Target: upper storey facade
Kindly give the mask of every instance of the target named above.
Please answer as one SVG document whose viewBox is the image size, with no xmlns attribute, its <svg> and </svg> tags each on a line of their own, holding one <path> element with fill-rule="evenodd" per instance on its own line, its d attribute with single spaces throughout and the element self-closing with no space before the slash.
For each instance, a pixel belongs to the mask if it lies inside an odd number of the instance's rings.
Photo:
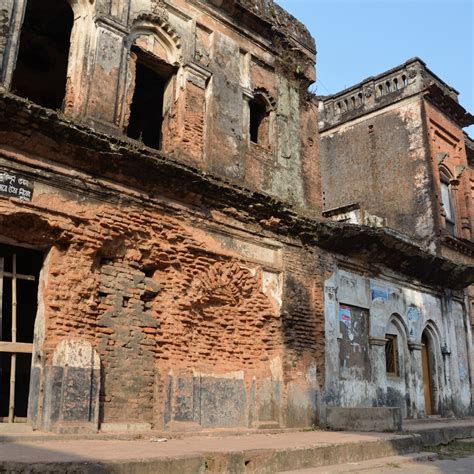
<svg viewBox="0 0 474 474">
<path fill-rule="evenodd" d="M 59 110 L 67 117 L 88 125 L 106 134 L 122 137 L 134 146 L 148 146 L 171 158 L 280 199 L 302 210 L 316 212 L 320 207 L 320 189 L 318 159 L 318 141 L 314 135 L 317 125 L 317 106 L 306 91 L 315 78 L 315 42 L 305 27 L 270 0 L 4 0 L 0 20 L 0 87 L 48 108 Z"/>
<path fill-rule="evenodd" d="M 352 212 L 349 206 L 362 208 L 372 220 L 417 238 L 433 251 L 438 251 L 451 258 L 471 261 L 474 235 L 474 223 L 472 191 L 472 167 L 469 163 L 467 149 L 469 140 L 462 129 L 474 122 L 474 117 L 458 103 L 458 93 L 429 70 L 423 61 L 415 57 L 402 65 L 331 96 L 320 98 L 321 168 L 324 209 L 330 214 L 337 215 L 344 211 Z"/>
</svg>

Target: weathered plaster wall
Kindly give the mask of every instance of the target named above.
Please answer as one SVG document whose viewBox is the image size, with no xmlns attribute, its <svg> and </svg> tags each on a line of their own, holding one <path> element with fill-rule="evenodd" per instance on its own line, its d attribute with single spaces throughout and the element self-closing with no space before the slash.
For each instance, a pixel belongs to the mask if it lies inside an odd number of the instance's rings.
<svg viewBox="0 0 474 474">
<path fill-rule="evenodd" d="M 401 231 L 421 240 L 433 250 L 435 234 L 430 175 L 429 157 L 426 146 L 421 99 L 416 97 L 345 123 L 322 133 L 321 140 L 321 169 L 324 209 L 332 209 L 356 203 L 369 212 L 387 220 L 387 226 Z"/>
<path fill-rule="evenodd" d="M 127 0 L 122 2 L 70 0 L 75 19 L 72 32 L 64 113 L 108 133 L 119 135 L 126 134 L 135 84 L 135 57 L 130 48 L 135 45 L 174 68 L 175 73 L 167 90 L 163 131 L 163 151 L 186 163 L 277 197 L 306 212 L 318 213 L 321 207 L 317 139 L 317 128 L 307 128 L 318 121 L 306 90 L 315 79 L 315 43 L 304 26 L 271 1 L 225 2 Z M 2 84 L 8 91 L 15 64 L 22 17 L 27 0 L 10 0 L 1 11 L 0 27 L 7 32 L 8 41 L 0 44 L 0 54 L 6 55 L 2 65 Z M 263 91 L 270 100 L 272 117 L 270 150 L 266 150 L 250 142 L 248 102 L 256 92 Z"/>
<path fill-rule="evenodd" d="M 359 407 L 384 406 L 399 406 L 404 416 L 415 417 L 422 416 L 425 409 L 421 360 L 421 338 L 426 327 L 433 337 L 433 361 L 435 410 L 441 414 L 452 410 L 460 416 L 472 412 L 470 389 L 472 377 L 472 363 L 468 356 L 468 346 L 471 336 L 463 300 L 437 294 L 393 278 L 375 277 L 339 268 L 325 284 L 326 355 L 325 402 L 328 406 Z M 385 363 L 385 334 L 395 334 L 398 339 L 398 375 L 387 374 Z"/>
</svg>

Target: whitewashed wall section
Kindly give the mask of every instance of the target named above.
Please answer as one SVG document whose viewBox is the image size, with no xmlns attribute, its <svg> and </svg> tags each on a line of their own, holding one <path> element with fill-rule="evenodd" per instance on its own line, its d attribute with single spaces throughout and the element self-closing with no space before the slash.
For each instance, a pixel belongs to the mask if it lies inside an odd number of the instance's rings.
<svg viewBox="0 0 474 474">
<path fill-rule="evenodd" d="M 337 269 L 325 285 L 326 362 L 325 402 L 329 406 L 365 407 L 376 406 L 400 406 L 404 416 L 424 416 L 424 401 L 420 347 L 423 331 L 428 325 L 436 335 L 434 347 L 436 365 L 433 369 L 435 384 L 436 409 L 442 413 L 453 411 L 458 415 L 470 413 L 471 403 L 472 355 L 468 356 L 472 350 L 468 342 L 469 335 L 464 322 L 465 317 L 463 304 L 448 297 L 431 293 L 424 289 L 402 284 L 402 279 L 370 278 L 347 270 Z M 367 331 L 366 342 L 369 354 L 369 368 L 352 377 L 345 371 L 341 359 L 341 351 L 353 350 L 360 351 L 359 342 L 355 342 L 357 328 L 353 326 L 347 308 L 367 310 Z M 385 364 L 385 337 L 387 333 L 398 335 L 399 367 L 399 376 L 387 375 Z M 368 374 L 361 378 L 360 373 Z"/>
</svg>

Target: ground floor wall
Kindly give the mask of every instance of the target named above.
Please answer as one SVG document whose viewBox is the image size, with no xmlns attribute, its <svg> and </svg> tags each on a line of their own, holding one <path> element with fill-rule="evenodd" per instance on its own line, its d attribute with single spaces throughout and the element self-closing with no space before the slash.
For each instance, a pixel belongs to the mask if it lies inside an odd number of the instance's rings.
<svg viewBox="0 0 474 474">
<path fill-rule="evenodd" d="M 324 406 L 359 407 L 400 407 L 403 417 L 422 417 L 428 414 L 435 414 L 464 416 L 472 413 L 471 386 L 473 378 L 471 331 L 469 321 L 469 313 L 463 293 L 438 292 L 407 281 L 398 275 L 372 276 L 363 270 L 351 270 L 340 266 L 325 284 L 326 358 L 326 372 Z"/>
<path fill-rule="evenodd" d="M 267 426 L 304 427 L 318 423 L 321 379 L 324 369 L 323 281 L 333 265 L 330 255 L 303 248 L 289 239 L 280 239 L 234 218 L 166 200 L 152 200 L 135 190 L 121 189 L 102 183 L 93 196 L 82 184 L 87 178 L 58 173 L 45 176 L 23 166 L 21 176 L 30 180 L 33 191 L 31 202 L 0 197 L 0 240 L 14 247 L 27 246 L 42 251 L 44 258 L 38 285 L 38 306 L 34 332 L 28 420 L 37 429 L 63 431 L 119 429 L 123 426 L 169 430 Z"/>
</svg>

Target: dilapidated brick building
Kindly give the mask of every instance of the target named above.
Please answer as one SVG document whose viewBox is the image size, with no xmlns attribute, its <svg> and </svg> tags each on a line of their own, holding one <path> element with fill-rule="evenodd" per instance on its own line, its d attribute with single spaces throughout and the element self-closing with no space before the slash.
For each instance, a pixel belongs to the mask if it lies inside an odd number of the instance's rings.
<svg viewBox="0 0 474 474">
<path fill-rule="evenodd" d="M 318 121 L 318 104 L 307 88 L 315 79 L 315 42 L 304 26 L 270 0 L 122 0 L 6 0 L 1 6 L 0 177 L 0 284 L 2 307 L 0 415 L 7 422 L 26 421 L 35 428 L 62 432 L 135 429 L 194 430 L 225 427 L 305 427 L 325 420 L 325 407 L 348 404 L 335 390 L 333 352 L 326 350 L 335 335 L 327 315 L 343 314 L 343 272 L 355 272 L 363 278 L 390 278 L 430 294 L 437 317 L 449 320 L 450 337 L 454 337 L 456 319 L 462 323 L 466 308 L 444 309 L 473 279 L 472 268 L 444 257 L 391 230 L 335 223 L 322 217 Z M 467 350 L 453 348 L 439 377 L 440 394 L 434 409 L 469 413 L 472 371 Z M 382 370 L 383 326 L 364 332 L 356 353 L 340 366 L 372 380 Z M 421 416 L 426 411 L 419 384 L 410 388 L 411 394 L 406 415 Z M 468 367 L 468 378 L 458 376 L 452 388 L 440 379 L 451 370 L 459 374 L 458 359 Z M 370 406 L 392 403 L 386 392 L 367 393 L 364 403 Z M 470 340 L 469 328 L 458 327 L 456 335 L 463 341 Z M 420 335 L 406 343 L 421 346 Z M 349 326 L 342 318 L 338 332 Z M 422 369 L 414 366 L 413 377 Z"/>
<path fill-rule="evenodd" d="M 474 123 L 474 117 L 459 104 L 457 92 L 428 69 L 422 60 L 414 58 L 401 65 L 333 95 L 320 98 L 321 167 L 324 216 L 338 221 L 387 227 L 403 233 L 433 254 L 470 265 L 474 264 L 474 220 L 472 142 L 462 129 Z M 474 287 L 447 298 L 438 310 L 433 309 L 440 304 L 425 296 L 407 298 L 406 306 L 397 304 L 392 287 L 372 283 L 372 302 L 382 300 L 394 315 L 393 325 L 388 335 L 391 346 L 396 342 L 393 337 L 403 340 L 422 334 L 422 358 L 428 345 L 428 328 L 438 341 L 431 343 L 432 348 L 439 347 L 438 363 L 431 354 L 431 371 L 452 355 L 451 347 L 456 344 L 460 364 L 453 376 L 467 379 L 472 358 L 472 343 L 461 336 L 469 325 L 469 314 L 474 314 Z M 394 363 L 383 383 L 397 397 L 403 396 L 409 381 L 399 380 L 392 376 L 408 371 Z M 431 380 L 423 370 L 425 398 L 431 402 L 431 411 L 438 412 L 436 399 L 442 391 L 442 381 Z M 377 319 L 381 309 L 370 309 L 372 326 L 378 325 Z M 390 352 L 406 352 L 406 341 Z M 421 318 L 427 326 L 426 335 L 418 322 Z M 463 395 L 467 404 L 471 396 L 467 389 Z M 456 382 L 450 379 L 449 384 L 455 390 Z M 427 359 L 422 368 L 430 367 Z M 454 323 L 454 332 L 447 327 Z M 386 316 L 388 308 L 382 308 Z"/>
</svg>

